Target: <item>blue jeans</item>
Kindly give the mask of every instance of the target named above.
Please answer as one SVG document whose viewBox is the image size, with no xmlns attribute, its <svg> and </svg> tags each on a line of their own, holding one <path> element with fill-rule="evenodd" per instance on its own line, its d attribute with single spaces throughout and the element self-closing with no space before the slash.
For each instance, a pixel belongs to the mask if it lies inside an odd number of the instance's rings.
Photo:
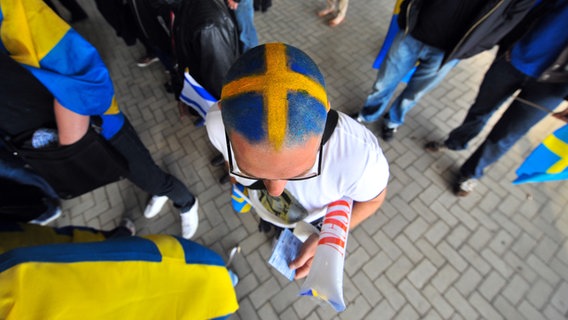
<svg viewBox="0 0 568 320">
<path fill-rule="evenodd" d="M 540 105 L 545 108 L 552 111 L 560 104 L 568 93 L 568 83 L 547 83 L 539 82 L 517 70 L 513 65 L 501 58 L 497 58 L 486 73 L 478 94 L 474 103 L 470 108 L 463 123 L 451 132 L 444 145 L 453 150 L 461 150 L 466 148 L 469 141 L 479 134 L 491 116 L 516 90 L 521 89 L 518 97 Z M 537 123 L 549 113 L 514 100 L 495 125 L 485 140 L 478 148 L 466 161 L 460 169 L 461 176 L 471 178 L 480 178 L 485 168 L 495 162 L 503 155 L 525 134 Z"/>
<path fill-rule="evenodd" d="M 444 51 L 425 44 L 409 35 L 405 35 L 401 30 L 395 37 L 383 65 L 379 70 L 378 75 L 373 87 L 373 91 L 368 97 L 360 114 L 366 122 L 375 122 L 384 113 L 392 96 L 398 85 L 406 75 L 413 69 L 417 62 L 420 62 L 406 87 L 393 103 L 388 116 L 386 124 L 389 128 L 395 128 L 403 124 L 406 113 L 412 109 L 421 97 L 435 87 L 458 62 L 458 60 L 449 61 L 442 66 Z"/>
<path fill-rule="evenodd" d="M 254 23 L 254 13 L 253 0 L 241 0 L 238 5 L 235 11 L 235 15 L 237 22 L 240 35 L 239 36 L 240 40 L 243 45 L 243 53 L 250 49 L 258 45 L 258 41 L 257 32 Z"/>
</svg>

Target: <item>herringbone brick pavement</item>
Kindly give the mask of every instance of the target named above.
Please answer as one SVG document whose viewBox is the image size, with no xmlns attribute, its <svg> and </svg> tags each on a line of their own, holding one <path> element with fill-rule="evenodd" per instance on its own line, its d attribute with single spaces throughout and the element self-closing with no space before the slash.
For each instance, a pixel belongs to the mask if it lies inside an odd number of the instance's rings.
<svg viewBox="0 0 568 320">
<path fill-rule="evenodd" d="M 195 128 L 189 120 L 179 120 L 175 100 L 164 89 L 165 75 L 159 64 L 139 69 L 134 61 L 143 54 L 142 46 L 128 47 L 111 30 L 90 1 L 80 0 L 90 15 L 89 20 L 76 24 L 75 28 L 97 47 L 112 75 L 119 103 L 160 166 L 182 180 L 200 199 L 200 226 L 195 240 L 226 256 L 231 247 L 240 242 L 243 254 L 235 260 L 235 269 L 241 280 L 237 287 L 240 309 L 231 319 L 512 319 L 568 319 L 568 183 L 562 182 L 514 186 L 515 169 L 544 136 L 562 124 L 550 119 L 542 121 L 487 173 L 476 191 L 461 200 L 451 193 L 449 183 L 459 166 L 483 138 L 477 138 L 468 151 L 434 155 L 425 153 L 421 147 L 427 140 L 442 138 L 461 121 L 476 95 L 479 84 L 494 54 L 487 52 L 460 63 L 439 86 L 421 100 L 391 143 L 381 143 L 392 169 L 388 197 L 380 211 L 350 234 L 344 276 L 344 294 L 347 304 L 346 312 L 336 314 L 328 305 L 297 296 L 301 282 L 288 282 L 267 264 L 273 241 L 257 231 L 257 219 L 251 214 L 235 214 L 229 204 L 229 187 L 216 182 L 222 171 L 207 164 L 214 153 L 203 127 Z M 322 0 L 274 0 L 269 12 L 256 14 L 255 20 L 261 42 L 282 41 L 302 48 L 316 60 L 325 75 L 333 108 L 352 113 L 362 105 L 376 75 L 371 65 L 387 30 L 394 0 L 351 0 L 345 23 L 332 29 L 314 13 L 324 5 Z M 106 229 L 113 228 L 124 214 L 133 218 L 141 234 L 160 233 L 179 234 L 179 216 L 171 204 L 151 221 L 140 215 L 149 196 L 127 181 L 120 181 L 63 203 L 64 215 L 55 225 L 85 225 Z M 378 135 L 379 124 L 369 124 L 369 128 Z"/>
</svg>

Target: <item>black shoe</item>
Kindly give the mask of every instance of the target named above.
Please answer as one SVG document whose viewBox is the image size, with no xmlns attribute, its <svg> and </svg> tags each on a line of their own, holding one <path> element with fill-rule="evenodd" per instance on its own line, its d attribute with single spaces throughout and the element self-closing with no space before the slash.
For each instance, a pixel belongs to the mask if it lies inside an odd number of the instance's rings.
<svg viewBox="0 0 568 320">
<path fill-rule="evenodd" d="M 215 167 L 219 167 L 225 164 L 225 160 L 222 154 L 218 154 L 220 155 L 215 156 L 210 162 L 211 165 Z"/>
<path fill-rule="evenodd" d="M 382 138 L 385 142 L 389 142 L 390 141 L 394 138 L 394 134 L 397 130 L 397 128 L 388 128 L 387 126 L 383 125 L 382 130 Z"/>
<path fill-rule="evenodd" d="M 224 173 L 224 175 L 218 180 L 220 184 L 225 184 L 229 182 L 230 182 L 230 177 L 229 173 Z"/>
<path fill-rule="evenodd" d="M 446 145 L 442 142 L 435 141 L 431 141 L 427 143 L 426 143 L 424 147 L 426 151 L 434 153 L 444 149 L 447 149 Z"/>
</svg>

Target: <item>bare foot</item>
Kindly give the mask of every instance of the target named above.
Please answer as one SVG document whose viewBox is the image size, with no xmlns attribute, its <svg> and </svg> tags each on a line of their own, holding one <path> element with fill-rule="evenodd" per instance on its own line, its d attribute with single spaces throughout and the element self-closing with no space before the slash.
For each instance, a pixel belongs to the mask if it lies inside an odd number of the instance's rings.
<svg viewBox="0 0 568 320">
<path fill-rule="evenodd" d="M 329 21 L 328 24 L 330 27 L 334 27 L 340 24 L 344 21 L 345 17 L 337 17 Z"/>
<path fill-rule="evenodd" d="M 324 9 L 320 11 L 319 11 L 317 15 L 320 17 L 323 17 L 329 14 L 333 13 L 334 9 L 332 8 L 326 8 Z"/>
</svg>

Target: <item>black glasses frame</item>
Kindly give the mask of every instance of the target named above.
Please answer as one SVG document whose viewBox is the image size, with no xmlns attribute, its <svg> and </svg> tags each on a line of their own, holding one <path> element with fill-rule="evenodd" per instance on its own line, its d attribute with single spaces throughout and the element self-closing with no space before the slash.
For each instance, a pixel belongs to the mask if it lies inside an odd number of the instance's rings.
<svg viewBox="0 0 568 320">
<path fill-rule="evenodd" d="M 279 180 L 298 181 L 310 179 L 319 176 L 321 173 L 321 167 L 323 155 L 323 139 L 320 143 L 318 161 L 318 167 L 316 175 L 295 178 L 281 179 L 266 179 L 255 177 L 247 176 L 237 172 L 235 172 L 233 164 L 233 159 L 230 141 L 227 132 L 225 131 L 226 140 L 227 154 L 228 154 L 229 170 L 230 174 L 243 178 L 253 180 Z"/>
</svg>

